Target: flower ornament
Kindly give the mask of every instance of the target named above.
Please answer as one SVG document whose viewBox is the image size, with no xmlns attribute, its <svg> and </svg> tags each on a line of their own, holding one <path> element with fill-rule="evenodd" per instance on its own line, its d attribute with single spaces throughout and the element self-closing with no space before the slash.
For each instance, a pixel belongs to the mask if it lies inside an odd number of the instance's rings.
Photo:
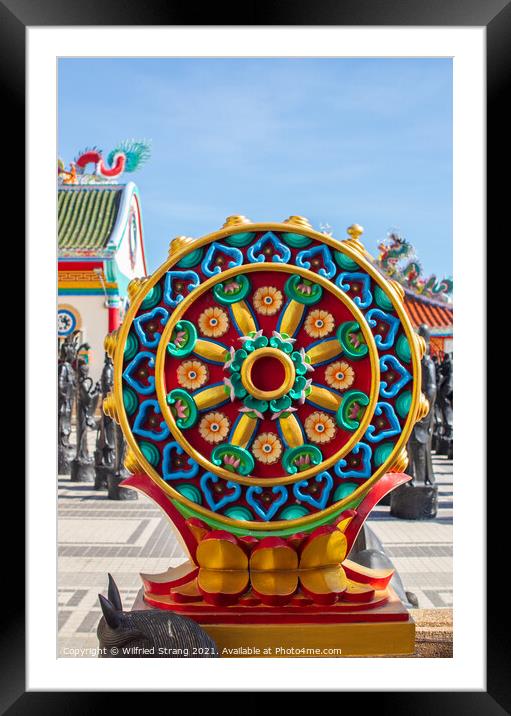
<svg viewBox="0 0 511 716">
<path fill-rule="evenodd" d="M 331 333 L 335 325 L 333 316 L 327 311 L 320 309 L 315 309 L 309 313 L 305 322 L 305 330 L 310 337 L 315 338 L 322 338 Z"/>
<path fill-rule="evenodd" d="M 257 460 L 265 464 L 270 464 L 275 462 L 280 458 L 282 451 L 282 444 L 278 437 L 275 433 L 261 433 L 255 440 L 252 447 L 252 451 Z"/>
<path fill-rule="evenodd" d="M 228 433 L 230 425 L 229 419 L 222 412 L 211 412 L 202 418 L 199 425 L 199 431 L 201 436 L 209 443 L 218 443 L 225 439 Z"/>
<path fill-rule="evenodd" d="M 328 366 L 325 372 L 325 379 L 329 386 L 337 390 L 344 390 L 350 387 L 353 383 L 355 379 L 355 372 L 352 366 L 350 366 L 346 361 L 338 361 Z"/>
<path fill-rule="evenodd" d="M 272 316 L 278 312 L 282 305 L 283 301 L 282 293 L 276 288 L 272 286 L 264 286 L 257 289 L 253 297 L 254 306 L 257 312 L 262 315 Z"/>
<path fill-rule="evenodd" d="M 223 335 L 228 331 L 229 323 L 227 315 L 223 309 L 217 306 L 206 308 L 200 315 L 198 320 L 199 328 L 202 334 L 208 337 L 219 337 Z"/>
<path fill-rule="evenodd" d="M 304 425 L 307 436 L 313 443 L 325 443 L 330 441 L 335 435 L 335 426 L 334 422 L 327 414 L 317 411 L 308 416 Z"/>
<path fill-rule="evenodd" d="M 177 370 L 177 379 L 180 385 L 185 388 L 191 390 L 196 390 L 202 386 L 206 381 L 208 377 L 208 372 L 206 366 L 198 360 L 191 360 L 181 363 Z"/>
</svg>

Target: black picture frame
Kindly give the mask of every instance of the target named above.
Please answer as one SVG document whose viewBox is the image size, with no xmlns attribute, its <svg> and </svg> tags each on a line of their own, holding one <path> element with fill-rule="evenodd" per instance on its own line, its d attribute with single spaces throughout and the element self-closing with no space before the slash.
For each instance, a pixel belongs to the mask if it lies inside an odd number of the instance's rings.
<svg viewBox="0 0 511 716">
<path fill-rule="evenodd" d="M 502 227 L 507 227 L 504 214 L 509 203 L 508 182 L 499 180 L 501 165 L 509 167 L 509 151 L 504 145 L 508 133 L 509 115 L 505 108 L 505 82 L 511 72 L 511 0 L 383 0 L 317 0 L 313 3 L 259 0 L 234 9 L 213 5 L 200 9 L 200 24 L 197 20 L 197 9 L 190 3 L 178 3 L 171 0 L 101 0 L 43 0 L 0 0 L 0 65 L 4 134 L 6 139 L 2 144 L 5 190 L 11 213 L 18 202 L 16 231 L 21 255 L 24 210 L 22 191 L 25 181 L 25 28 L 38 26 L 163 25 L 317 25 L 387 26 L 485 26 L 487 31 L 487 80 L 488 180 L 487 213 L 495 227 L 494 236 L 502 236 Z M 0 712 L 8 714 L 72 713 L 81 714 L 97 712 L 118 705 L 118 694 L 50 692 L 25 692 L 25 619 L 23 598 L 24 570 L 24 546 L 22 532 L 18 527 L 15 540 L 3 538 L 3 569 L 8 601 L 2 612 L 0 690 Z M 487 692 L 431 692 L 369 693 L 364 695 L 364 704 L 384 713 L 421 715 L 440 712 L 489 715 L 507 713 L 511 710 L 509 654 L 506 648 L 509 637 L 509 621 L 505 619 L 506 606 L 504 601 L 495 609 L 489 609 L 487 623 Z M 488 554 L 499 553 L 496 534 L 499 523 L 506 524 L 505 500 L 494 500 L 488 536 Z M 23 483 L 19 469 L 10 485 L 15 481 L 19 505 L 23 505 Z M 489 486 L 488 503 L 495 488 Z M 18 267 L 23 264 L 22 257 L 17 256 Z"/>
</svg>

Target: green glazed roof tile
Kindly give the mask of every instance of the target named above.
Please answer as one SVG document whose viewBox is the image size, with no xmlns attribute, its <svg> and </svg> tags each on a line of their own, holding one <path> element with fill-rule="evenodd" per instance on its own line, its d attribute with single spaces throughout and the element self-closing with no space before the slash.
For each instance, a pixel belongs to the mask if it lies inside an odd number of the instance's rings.
<svg viewBox="0 0 511 716">
<path fill-rule="evenodd" d="M 106 247 L 117 220 L 122 194 L 122 189 L 115 187 L 74 188 L 58 189 L 58 246 L 60 250 L 98 250 Z"/>
</svg>

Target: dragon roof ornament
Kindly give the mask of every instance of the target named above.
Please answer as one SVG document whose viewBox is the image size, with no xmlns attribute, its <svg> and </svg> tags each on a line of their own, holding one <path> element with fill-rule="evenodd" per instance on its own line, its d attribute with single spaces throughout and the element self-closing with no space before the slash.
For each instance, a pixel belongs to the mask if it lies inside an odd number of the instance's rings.
<svg viewBox="0 0 511 716">
<path fill-rule="evenodd" d="M 124 140 L 105 157 L 104 151 L 95 146 L 79 152 L 67 170 L 62 159 L 58 159 L 58 182 L 63 185 L 90 184 L 115 184 L 124 172 L 133 172 L 145 163 L 151 155 L 151 143 L 146 140 Z"/>
<path fill-rule="evenodd" d="M 386 241 L 382 241 L 378 244 L 379 256 L 373 261 L 383 274 L 397 281 L 406 289 L 417 295 L 421 295 L 428 298 L 445 302 L 449 302 L 453 287 L 453 277 L 445 277 L 441 279 L 437 279 L 436 275 L 425 276 L 421 265 L 416 256 L 415 247 L 405 239 L 401 237 L 395 232 L 390 232 Z"/>
</svg>

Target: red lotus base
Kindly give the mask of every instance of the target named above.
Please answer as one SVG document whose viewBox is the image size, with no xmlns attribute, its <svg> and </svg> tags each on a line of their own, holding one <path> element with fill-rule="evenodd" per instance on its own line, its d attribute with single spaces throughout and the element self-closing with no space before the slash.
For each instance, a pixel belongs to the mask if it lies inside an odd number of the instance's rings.
<svg viewBox="0 0 511 716">
<path fill-rule="evenodd" d="M 198 602 L 179 603 L 169 596 L 141 592 L 133 609 L 147 609 L 153 607 L 173 611 L 193 619 L 204 628 L 216 643 L 221 657 L 226 658 L 241 657 L 252 658 L 315 657 L 332 658 L 362 656 L 392 656 L 413 654 L 415 649 L 415 624 L 391 588 L 376 593 L 372 604 L 344 604 L 340 602 L 330 606 L 323 606 L 307 603 L 301 606 L 298 599 L 282 607 L 254 605 L 248 603 L 225 607 L 217 607 Z"/>
</svg>

